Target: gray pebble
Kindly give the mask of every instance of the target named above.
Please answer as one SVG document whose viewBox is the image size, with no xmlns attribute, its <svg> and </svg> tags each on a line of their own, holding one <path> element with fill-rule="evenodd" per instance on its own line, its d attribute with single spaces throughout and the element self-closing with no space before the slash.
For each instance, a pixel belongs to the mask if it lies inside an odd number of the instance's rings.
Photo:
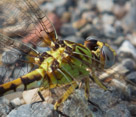
<svg viewBox="0 0 136 117">
<path fill-rule="evenodd" d="M 132 72 L 126 76 L 126 80 L 130 80 L 132 82 L 136 84 L 136 71 Z"/>
<path fill-rule="evenodd" d="M 0 117 L 6 117 L 9 112 L 11 111 L 12 107 L 10 105 L 9 101 L 6 99 L 2 97 L 0 97 Z"/>
<path fill-rule="evenodd" d="M 68 40 L 74 42 L 84 44 L 84 39 L 80 37 L 73 36 L 69 36 L 65 38 L 64 39 L 64 40 Z"/>
<path fill-rule="evenodd" d="M 134 70 L 135 68 L 135 63 L 133 59 L 127 58 L 129 59 L 125 59 L 122 61 L 122 65 L 128 69 L 130 71 Z"/>
<path fill-rule="evenodd" d="M 76 33 L 76 29 L 73 28 L 71 24 L 64 24 L 61 28 L 60 33 L 65 37 L 66 36 L 75 35 Z"/>
<path fill-rule="evenodd" d="M 27 104 L 23 105 L 18 108 L 13 110 L 9 113 L 7 117 L 58 117 L 58 116 L 57 112 L 53 110 L 53 105 L 45 103 L 44 104 L 42 103 L 38 103 L 31 105 L 32 104 Z"/>
</svg>

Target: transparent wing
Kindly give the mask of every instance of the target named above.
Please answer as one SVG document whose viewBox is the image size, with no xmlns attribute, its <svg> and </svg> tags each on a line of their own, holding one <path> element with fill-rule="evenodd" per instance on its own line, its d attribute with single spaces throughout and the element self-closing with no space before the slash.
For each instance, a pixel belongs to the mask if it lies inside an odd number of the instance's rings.
<svg viewBox="0 0 136 117">
<path fill-rule="evenodd" d="M 4 1 L 0 1 L 1 12 L 2 12 L 1 18 L 2 22 L 0 25 L 0 27 L 2 27 L 1 31 L 5 34 L 5 32 L 8 36 L 18 38 L 18 39 L 20 38 L 23 42 L 32 44 L 35 46 L 50 46 L 51 41 L 53 41 L 53 42 L 57 39 L 57 35 L 55 29 L 53 25 L 45 14 L 45 13 L 42 12 L 35 1 L 31 0 L 2 0 Z"/>
<path fill-rule="evenodd" d="M 35 1 L 31 0 L 1 0 L 0 3 L 0 13 L 1 11 L 0 20 L 0 70 L 0 83 L 3 83 L 23 75 L 29 72 L 38 66 L 36 62 L 35 64 L 35 58 L 39 58 L 39 54 L 35 49 L 39 46 L 45 47 L 46 46 L 50 47 L 51 42 L 55 42 L 56 38 L 57 40 L 57 35 L 53 25 L 52 24 L 46 15 L 40 9 Z"/>
<path fill-rule="evenodd" d="M 30 72 L 33 68 L 37 66 L 35 62 L 34 64 L 35 58 L 39 57 L 39 53 L 32 48 L 20 42 L 21 41 L 14 40 L 4 35 L 0 34 L 0 82 L 1 84 L 10 80 L 12 80 L 21 76 L 27 73 L 28 72 Z"/>
</svg>

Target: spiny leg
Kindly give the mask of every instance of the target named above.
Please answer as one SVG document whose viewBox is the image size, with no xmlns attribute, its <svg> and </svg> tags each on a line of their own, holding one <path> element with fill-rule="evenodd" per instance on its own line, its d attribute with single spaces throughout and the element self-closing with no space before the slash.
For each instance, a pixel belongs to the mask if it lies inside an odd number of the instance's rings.
<svg viewBox="0 0 136 117">
<path fill-rule="evenodd" d="M 54 108 L 56 111 L 62 102 L 63 103 L 68 97 L 69 97 L 72 92 L 73 94 L 73 92 L 77 86 L 78 86 L 76 82 L 73 82 L 71 85 L 60 99 L 55 103 Z"/>
<path fill-rule="evenodd" d="M 89 103 L 96 107 L 103 112 L 101 108 L 100 108 L 98 104 L 95 103 L 90 100 L 89 99 L 89 91 L 90 93 L 89 88 L 90 90 L 89 83 L 89 77 L 88 77 L 86 78 L 85 79 L 85 97 L 88 102 Z"/>
<path fill-rule="evenodd" d="M 90 90 L 89 83 L 89 78 L 87 78 L 89 77 L 85 78 L 85 97 L 87 101 L 89 98 L 89 88 Z"/>
<path fill-rule="evenodd" d="M 105 90 L 108 90 L 106 86 L 97 78 L 94 72 L 92 72 L 92 77 L 90 74 L 89 77 L 90 78 L 97 84 L 102 88 Z M 100 107 L 99 105 L 95 103 L 90 100 L 89 99 L 88 97 L 88 102 L 94 106 L 96 107 L 103 112 L 104 112 Z"/>
<path fill-rule="evenodd" d="M 36 103 L 42 102 L 46 101 L 45 100 L 42 94 L 41 95 L 41 91 L 48 89 L 49 88 L 40 87 L 38 90 L 38 94 L 41 99 L 41 101 L 37 101 L 31 104 L 32 105 Z M 57 86 L 55 85 L 51 85 L 50 84 L 49 89 L 55 88 Z"/>
<path fill-rule="evenodd" d="M 96 107 L 96 108 L 95 109 L 96 111 L 98 109 L 96 109 L 97 108 L 103 113 L 104 112 L 99 105 L 92 101 L 88 99 L 88 103 Z"/>
<path fill-rule="evenodd" d="M 99 85 L 99 86 L 105 90 L 108 90 L 106 86 L 96 77 L 94 70 L 92 72 L 92 76 L 88 76 L 92 79 L 94 79 L 92 80 L 96 82 L 95 83 Z"/>
<path fill-rule="evenodd" d="M 41 99 L 42 100 L 34 102 L 31 104 L 31 108 L 34 104 L 38 103 L 46 101 L 45 100 L 42 94 L 41 95 L 41 91 L 45 88 L 41 87 L 43 88 L 39 88 L 38 92 L 37 92 L 39 96 Z"/>
</svg>

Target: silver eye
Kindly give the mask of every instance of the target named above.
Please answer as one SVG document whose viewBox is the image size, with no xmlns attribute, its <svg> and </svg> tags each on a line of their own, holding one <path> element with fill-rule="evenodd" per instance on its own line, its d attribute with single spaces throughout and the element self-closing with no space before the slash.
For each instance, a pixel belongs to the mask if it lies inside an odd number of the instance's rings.
<svg viewBox="0 0 136 117">
<path fill-rule="evenodd" d="M 105 59 L 105 63 L 104 68 L 108 68 L 112 66 L 114 64 L 115 60 L 115 56 L 112 50 L 110 50 L 110 48 L 106 46 L 103 46 L 101 50 L 102 54 L 103 55 Z"/>
<path fill-rule="evenodd" d="M 90 36 L 86 38 L 86 41 L 90 41 L 89 40 L 93 41 L 97 41 L 97 38 L 94 36 Z"/>
</svg>

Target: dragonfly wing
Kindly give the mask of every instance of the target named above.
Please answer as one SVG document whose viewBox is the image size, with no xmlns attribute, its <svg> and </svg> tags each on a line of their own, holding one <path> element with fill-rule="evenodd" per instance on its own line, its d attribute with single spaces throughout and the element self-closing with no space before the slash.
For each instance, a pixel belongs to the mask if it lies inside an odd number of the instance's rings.
<svg viewBox="0 0 136 117">
<path fill-rule="evenodd" d="M 9 81 L 24 75 L 29 72 L 31 71 L 38 66 L 35 62 L 35 58 L 39 58 L 39 53 L 34 49 L 40 46 L 44 47 L 46 46 L 50 47 L 52 42 L 56 43 L 55 42 L 57 38 L 57 35 L 54 27 L 46 15 L 43 13 L 35 2 L 31 0 L 7 0 L 3 1 L 0 1 L 1 16 L 0 17 L 0 34 L 0 46 L 0 84 L 2 84 Z"/>
<path fill-rule="evenodd" d="M 46 15 L 42 11 L 38 6 L 36 2 L 32 0 L 6 0 L 0 2 L 2 4 L 0 4 L 2 11 L 4 15 L 3 16 L 4 23 L 1 24 L 1 27 L 3 27 L 3 32 L 8 33 L 9 36 L 13 36 L 13 33 L 17 38 L 21 38 L 24 43 L 30 43 L 34 45 L 35 46 L 48 46 L 50 47 L 51 42 L 56 42 L 54 41 L 58 38 L 57 37 L 56 31 L 53 25 Z M 13 22 L 14 26 L 12 26 L 12 24 Z M 7 26 L 8 24 L 8 28 Z"/>
<path fill-rule="evenodd" d="M 39 53 L 32 48 L 26 45 L 21 42 L 10 38 L 4 35 L 0 34 L 0 82 L 1 84 L 10 80 L 14 80 L 11 78 L 17 78 L 31 71 L 32 69 L 33 68 L 37 66 L 34 62 L 36 57 L 38 58 L 39 54 Z"/>
<path fill-rule="evenodd" d="M 0 67 L 1 75 L 0 73 L 1 80 L 1 84 L 5 78 L 9 79 L 9 77 L 20 77 L 18 76 L 23 75 L 28 72 L 19 73 L 21 72 L 19 71 L 24 71 L 22 66 L 30 66 L 31 69 L 36 66 L 34 62 L 36 57 L 39 58 L 39 53 L 32 48 L 36 48 L 39 46 L 48 46 L 50 47 L 51 42 L 55 42 L 56 38 L 57 40 L 57 35 L 54 27 L 46 15 L 40 9 L 35 1 L 31 0 L 3 0 L 5 1 L 0 1 L 1 17 L 0 15 L 0 32 L 10 37 L 3 36 L 5 35 L 0 35 Z M 20 75 L 13 76 L 15 69 L 18 69 L 18 74 Z M 23 64 L 20 67 L 19 64 Z M 12 67 L 12 71 L 11 69 L 9 73 L 9 68 L 10 70 Z M 28 45 L 28 42 L 30 46 L 26 46 Z M 15 40 L 19 40 L 20 41 L 15 41 Z M 13 38 L 14 40 L 10 39 Z M 31 70 L 26 70 L 29 71 Z"/>
</svg>

